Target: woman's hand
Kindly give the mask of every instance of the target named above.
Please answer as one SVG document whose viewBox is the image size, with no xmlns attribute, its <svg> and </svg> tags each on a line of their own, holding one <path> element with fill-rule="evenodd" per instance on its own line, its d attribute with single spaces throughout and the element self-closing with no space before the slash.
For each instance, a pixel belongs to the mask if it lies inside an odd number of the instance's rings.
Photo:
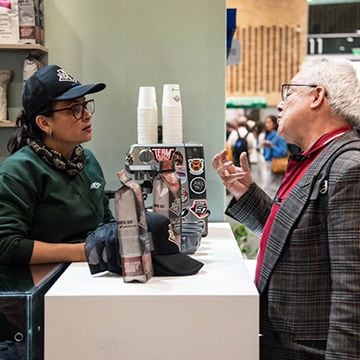
<svg viewBox="0 0 360 360">
<path fill-rule="evenodd" d="M 212 165 L 222 180 L 223 184 L 236 199 L 237 200 L 249 190 L 250 186 L 253 182 L 249 165 L 246 153 L 244 151 L 240 156 L 240 167 L 236 167 L 228 158 L 226 154 L 226 149 L 219 153 L 214 156 L 212 160 Z"/>
<path fill-rule="evenodd" d="M 270 140 L 264 140 L 262 143 L 263 146 L 271 148 L 272 146 L 272 144 Z"/>
</svg>

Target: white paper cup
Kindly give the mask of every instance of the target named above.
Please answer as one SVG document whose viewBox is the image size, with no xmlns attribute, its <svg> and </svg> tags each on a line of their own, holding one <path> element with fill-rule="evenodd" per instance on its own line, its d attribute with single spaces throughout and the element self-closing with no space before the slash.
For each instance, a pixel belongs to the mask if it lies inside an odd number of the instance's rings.
<svg viewBox="0 0 360 360">
<path fill-rule="evenodd" d="M 148 144 L 157 143 L 158 139 L 157 140 L 158 129 L 157 131 L 158 126 L 158 122 L 157 107 L 148 108 L 140 107 L 137 110 L 137 144 Z"/>
<path fill-rule="evenodd" d="M 155 144 L 157 143 L 157 134 L 153 133 L 149 133 L 143 134 L 139 133 L 141 134 L 138 134 L 138 144 L 144 145 Z"/>
<path fill-rule="evenodd" d="M 139 108 L 148 108 L 157 107 L 156 102 L 156 94 L 155 87 L 151 86 L 144 86 L 139 88 L 138 107 Z"/>
<path fill-rule="evenodd" d="M 163 118 L 162 128 L 163 142 L 165 144 L 179 144 L 183 142 L 183 137 L 182 118 L 180 117 L 167 117 Z"/>
<path fill-rule="evenodd" d="M 180 106 L 163 106 L 162 109 L 162 116 L 182 116 L 182 107 Z"/>
<path fill-rule="evenodd" d="M 151 108 L 147 108 L 146 110 L 143 108 L 139 109 L 138 107 L 137 112 L 137 116 L 139 120 L 140 116 L 142 118 L 156 118 L 157 120 L 158 115 L 157 108 L 155 107 Z"/>
<path fill-rule="evenodd" d="M 181 103 L 180 88 L 179 84 L 164 84 L 163 87 L 163 93 L 162 106 L 181 106 Z"/>
<path fill-rule="evenodd" d="M 153 113 L 155 110 L 157 113 L 157 107 L 145 107 L 147 108 L 142 107 L 138 107 L 137 110 L 137 114 L 144 114 L 142 115 L 146 116 Z"/>
<path fill-rule="evenodd" d="M 178 136 L 173 138 L 165 135 L 163 135 L 163 144 L 169 145 L 173 145 L 182 144 L 183 142 L 182 136 Z"/>
<path fill-rule="evenodd" d="M 168 122 L 175 125 L 174 126 L 178 125 L 182 125 L 182 116 L 173 116 L 163 115 L 162 118 L 162 123 L 167 122 Z"/>
<path fill-rule="evenodd" d="M 156 144 L 158 140 L 157 135 L 157 131 L 154 131 L 154 129 L 138 129 L 137 134 L 138 144 Z"/>
</svg>

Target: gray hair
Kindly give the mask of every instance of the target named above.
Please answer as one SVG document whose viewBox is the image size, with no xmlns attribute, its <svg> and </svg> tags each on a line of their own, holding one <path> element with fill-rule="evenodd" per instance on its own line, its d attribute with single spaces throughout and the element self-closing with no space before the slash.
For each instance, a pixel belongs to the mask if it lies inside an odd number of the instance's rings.
<svg viewBox="0 0 360 360">
<path fill-rule="evenodd" d="M 338 58 L 332 58 L 320 57 L 305 61 L 301 68 L 299 75 L 302 80 L 306 80 L 312 84 L 324 86 L 329 103 L 330 110 L 334 116 L 339 116 L 343 118 L 350 124 L 356 127 L 360 127 L 360 85 L 355 68 L 350 61 Z"/>
</svg>

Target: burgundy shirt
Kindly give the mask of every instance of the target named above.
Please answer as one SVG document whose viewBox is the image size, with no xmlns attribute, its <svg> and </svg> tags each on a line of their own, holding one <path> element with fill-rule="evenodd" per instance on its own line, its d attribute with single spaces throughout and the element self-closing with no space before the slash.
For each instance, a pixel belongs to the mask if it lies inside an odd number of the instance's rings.
<svg viewBox="0 0 360 360">
<path fill-rule="evenodd" d="M 310 165 L 326 146 L 326 145 L 339 136 L 352 129 L 352 127 L 346 126 L 335 130 L 322 136 L 308 149 L 299 155 L 292 156 L 289 161 L 286 173 L 285 173 L 276 196 L 269 215 L 265 224 L 263 230 L 260 242 L 260 248 L 257 259 L 255 278 L 255 284 L 258 285 L 263 261 L 266 249 L 267 242 L 269 238 L 273 222 L 277 214 L 281 207 L 281 205 L 290 192 L 299 181 Z"/>
</svg>

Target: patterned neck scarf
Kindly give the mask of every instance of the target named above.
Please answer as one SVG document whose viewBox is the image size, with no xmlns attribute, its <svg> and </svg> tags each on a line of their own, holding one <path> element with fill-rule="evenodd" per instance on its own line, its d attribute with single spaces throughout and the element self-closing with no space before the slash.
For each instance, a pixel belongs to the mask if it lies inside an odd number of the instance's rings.
<svg viewBox="0 0 360 360">
<path fill-rule="evenodd" d="M 85 164 L 84 149 L 80 145 L 76 145 L 73 152 L 71 159 L 67 160 L 61 153 L 52 149 L 47 146 L 41 141 L 37 139 L 28 139 L 27 142 L 28 144 L 43 161 L 59 170 L 64 173 L 72 177 L 75 176 L 83 170 Z"/>
</svg>

